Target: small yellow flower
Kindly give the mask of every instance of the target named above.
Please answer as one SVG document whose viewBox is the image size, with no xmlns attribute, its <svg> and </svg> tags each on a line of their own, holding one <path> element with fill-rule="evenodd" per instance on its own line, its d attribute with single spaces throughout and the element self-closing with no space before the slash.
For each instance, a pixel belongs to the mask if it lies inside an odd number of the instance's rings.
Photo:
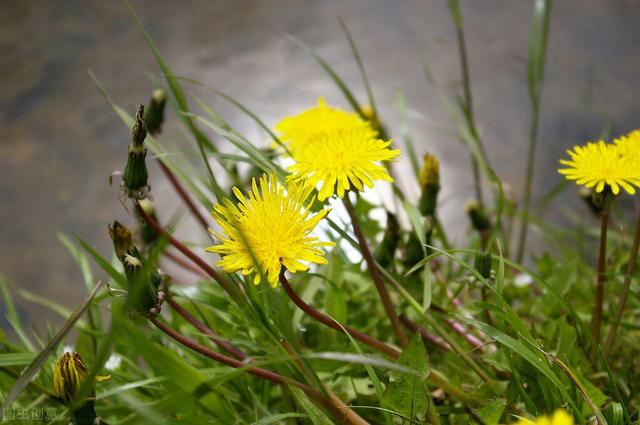
<svg viewBox="0 0 640 425">
<path fill-rule="evenodd" d="M 537 418 L 535 422 L 533 422 L 527 419 L 521 419 L 513 425 L 574 425 L 574 420 L 565 410 L 561 409 L 557 409 L 554 413 L 552 417 L 544 416 Z"/>
<path fill-rule="evenodd" d="M 237 187 L 232 190 L 240 202 L 236 205 L 228 199 L 224 199 L 224 205 L 215 205 L 212 216 L 222 228 L 222 234 L 211 231 L 223 243 L 207 248 L 208 251 L 221 254 L 222 258 L 217 264 L 226 272 L 234 272 L 240 270 L 245 276 L 255 272 L 254 284 L 259 284 L 263 273 L 272 287 L 276 287 L 282 266 L 292 273 L 309 269 L 301 261 L 312 263 L 327 264 L 324 253 L 319 247 L 335 245 L 331 242 L 322 242 L 309 235 L 319 221 L 327 215 L 328 210 L 323 210 L 312 216 L 310 210 L 313 198 L 306 207 L 305 203 L 311 194 L 312 188 L 290 182 L 286 191 L 274 175 L 263 175 L 257 184 L 256 179 L 252 179 L 252 189 L 246 198 Z"/>
<path fill-rule="evenodd" d="M 279 138 L 292 150 L 314 138 L 320 133 L 333 131 L 346 128 L 362 128 L 372 139 L 377 134 L 369 122 L 362 119 L 358 114 L 327 106 L 324 98 L 320 97 L 318 100 L 318 106 L 309 109 L 295 116 L 285 118 L 275 126 L 275 130 L 281 133 Z"/>
<path fill-rule="evenodd" d="M 638 162 L 630 155 L 622 155 L 617 146 L 600 141 L 596 143 L 590 142 L 584 146 L 576 146 L 573 150 L 566 150 L 572 160 L 560 160 L 560 163 L 569 167 L 557 170 L 569 180 L 576 180 L 577 184 L 591 188 L 595 187 L 595 192 L 602 192 L 606 185 L 610 187 L 613 194 L 618 195 L 621 187 L 630 194 L 635 194 L 636 190 L 632 185 L 640 186 L 640 169 Z"/>
<path fill-rule="evenodd" d="M 628 155 L 633 156 L 637 159 L 640 158 L 640 129 L 636 129 L 628 134 L 619 138 L 614 140 L 614 142 L 618 148 L 621 155 Z"/>
</svg>

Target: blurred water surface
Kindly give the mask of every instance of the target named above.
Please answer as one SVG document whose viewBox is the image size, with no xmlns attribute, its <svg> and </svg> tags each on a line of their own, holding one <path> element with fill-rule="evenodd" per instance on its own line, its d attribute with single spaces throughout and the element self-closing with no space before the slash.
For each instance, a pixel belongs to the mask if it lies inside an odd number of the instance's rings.
<svg viewBox="0 0 640 425">
<path fill-rule="evenodd" d="M 124 165 L 129 133 L 95 88 L 86 71 L 92 69 L 115 101 L 132 113 L 138 104 L 146 102 L 153 87 L 148 76 L 159 76 L 151 54 L 123 3 L 116 1 L 71 1 L 1 0 L 0 11 L 0 271 L 14 284 L 71 307 L 85 295 L 80 272 L 56 237 L 57 231 L 79 235 L 106 256 L 112 252 L 105 228 L 114 218 L 132 223 L 117 200 L 117 189 L 108 185 L 107 176 Z M 406 93 L 413 136 L 421 151 L 430 150 L 441 156 L 444 188 L 441 197 L 447 223 L 463 231 L 467 223 L 461 205 L 471 192 L 468 155 L 454 136 L 450 119 L 424 76 L 421 63 L 426 53 L 439 83 L 452 92 L 459 80 L 455 35 L 445 0 L 410 1 L 372 0 L 185 1 L 137 0 L 131 2 L 175 73 L 208 83 L 238 98 L 272 126 L 281 117 L 312 105 L 321 94 L 331 103 L 346 106 L 343 98 L 316 63 L 286 36 L 290 33 L 315 48 L 365 100 L 356 65 L 336 17 L 341 16 L 348 23 L 368 70 L 381 112 L 394 137 L 399 138 L 398 115 L 394 106 L 396 88 Z M 614 136 L 640 126 L 638 100 L 640 77 L 640 1 L 564 0 L 555 2 L 551 25 L 535 190 L 539 196 L 558 181 L 556 162 L 566 147 L 597 136 L 608 126 Z M 490 156 L 500 177 L 517 190 L 522 186 L 530 110 L 527 97 L 526 62 L 533 2 L 506 0 L 462 0 L 477 118 Z M 260 145 L 266 140 L 253 124 L 222 100 L 191 84 L 185 87 L 210 103 L 231 123 Z M 165 218 L 175 210 L 175 200 L 154 167 L 152 181 L 154 193 Z M 164 138 L 185 139 L 171 112 Z M 21 302 L 21 311 L 40 320 L 61 320 Z M 405 181 L 409 194 L 417 195 L 416 185 Z M 400 179 L 410 178 L 408 168 L 400 169 Z"/>
</svg>

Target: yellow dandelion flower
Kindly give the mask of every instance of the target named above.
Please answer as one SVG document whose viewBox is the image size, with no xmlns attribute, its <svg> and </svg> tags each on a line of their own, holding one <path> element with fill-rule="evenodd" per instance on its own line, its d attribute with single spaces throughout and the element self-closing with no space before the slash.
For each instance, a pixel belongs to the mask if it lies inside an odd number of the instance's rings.
<svg viewBox="0 0 640 425">
<path fill-rule="evenodd" d="M 633 156 L 637 159 L 640 158 L 640 129 L 637 129 L 624 136 L 622 136 L 614 140 L 615 145 L 617 146 L 622 156 L 623 155 L 629 155 Z"/>
<path fill-rule="evenodd" d="M 304 181 L 308 186 L 315 187 L 320 183 L 322 184 L 318 195 L 319 200 L 324 200 L 336 193 L 341 198 L 352 186 L 359 191 L 364 190 L 364 186 L 371 188 L 374 180 L 394 181 L 385 169 L 379 162 L 391 159 L 397 156 L 401 151 L 388 149 L 391 141 L 385 141 L 371 137 L 367 129 L 360 128 L 347 128 L 328 132 L 323 132 L 294 150 L 292 155 L 296 163 L 287 168 L 292 173 L 288 179 L 295 181 Z"/>
<path fill-rule="evenodd" d="M 605 186 L 609 186 L 614 195 L 618 195 L 621 187 L 630 194 L 635 194 L 636 190 L 632 185 L 640 186 L 640 167 L 637 166 L 638 162 L 628 155 L 622 155 L 615 144 L 609 144 L 602 141 L 596 143 L 590 142 L 584 146 L 576 146 L 573 150 L 566 150 L 572 160 L 560 160 L 560 164 L 569 167 L 557 170 L 569 180 L 575 180 L 577 184 L 591 188 L 595 187 L 596 192 L 602 192 Z"/>
<path fill-rule="evenodd" d="M 278 182 L 276 175 L 263 175 L 259 181 L 252 179 L 252 189 L 246 198 L 236 186 L 232 191 L 240 202 L 236 205 L 226 198 L 223 205 L 215 205 L 212 216 L 222 228 L 222 233 L 210 232 L 221 240 L 221 244 L 210 247 L 208 251 L 221 254 L 222 259 L 216 264 L 227 272 L 235 272 L 240 270 L 245 276 L 255 272 L 254 284 L 259 284 L 263 274 L 272 287 L 276 287 L 282 266 L 292 273 L 309 269 L 302 262 L 326 264 L 323 251 L 319 247 L 336 245 L 331 242 L 323 242 L 309 235 L 319 221 L 327 215 L 328 209 L 311 216 L 310 208 L 313 198 L 305 207 L 305 203 L 311 194 L 312 188 L 291 182 L 286 189 Z"/>
<path fill-rule="evenodd" d="M 377 134 L 368 121 L 362 119 L 358 114 L 327 106 L 325 99 L 321 96 L 318 100 L 318 106 L 306 110 L 295 116 L 285 118 L 275 126 L 275 130 L 280 133 L 280 138 L 291 150 L 315 137 L 320 133 L 333 131 L 346 128 L 361 128 L 368 131 L 369 136 L 373 138 Z"/>
<path fill-rule="evenodd" d="M 527 419 L 521 419 L 513 425 L 574 425 L 574 420 L 565 410 L 561 409 L 557 409 L 554 413 L 552 417 L 547 416 L 543 416 L 538 418 L 533 422 Z"/>
</svg>

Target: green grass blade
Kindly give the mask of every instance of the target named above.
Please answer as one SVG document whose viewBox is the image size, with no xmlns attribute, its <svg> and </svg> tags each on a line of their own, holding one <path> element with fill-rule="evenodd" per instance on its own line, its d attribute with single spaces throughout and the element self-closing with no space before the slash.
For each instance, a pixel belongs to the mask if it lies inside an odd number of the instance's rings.
<svg viewBox="0 0 640 425">
<path fill-rule="evenodd" d="M 289 34 L 289 38 L 309 53 L 330 77 L 337 86 L 348 102 L 354 111 L 356 111 L 363 119 L 367 119 L 362 110 L 360 105 L 351 91 L 343 80 L 338 75 L 334 69 L 310 47 L 300 40 Z"/>
<path fill-rule="evenodd" d="M 16 399 L 44 364 L 48 358 L 56 349 L 58 345 L 72 328 L 89 306 L 102 286 L 102 282 L 98 282 L 95 286 L 93 290 L 85 300 L 74 312 L 56 334 L 48 343 L 43 350 L 39 352 L 35 359 L 30 363 L 17 380 L 7 395 L 2 406 L 3 410 L 10 407 Z"/>
</svg>

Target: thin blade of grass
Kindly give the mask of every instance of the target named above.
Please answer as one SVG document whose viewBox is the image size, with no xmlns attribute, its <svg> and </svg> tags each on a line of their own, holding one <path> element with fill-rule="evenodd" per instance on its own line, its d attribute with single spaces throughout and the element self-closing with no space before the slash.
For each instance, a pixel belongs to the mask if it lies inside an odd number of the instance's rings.
<svg viewBox="0 0 640 425">
<path fill-rule="evenodd" d="M 27 367 L 22 373 L 13 386 L 7 395 L 5 400 L 2 406 L 3 410 L 8 409 L 44 364 L 50 355 L 54 352 L 58 345 L 72 328 L 89 306 L 102 286 L 102 282 L 98 282 L 95 286 L 93 290 L 81 305 L 77 308 L 53 338 L 48 343 L 45 347 Z"/>
</svg>

